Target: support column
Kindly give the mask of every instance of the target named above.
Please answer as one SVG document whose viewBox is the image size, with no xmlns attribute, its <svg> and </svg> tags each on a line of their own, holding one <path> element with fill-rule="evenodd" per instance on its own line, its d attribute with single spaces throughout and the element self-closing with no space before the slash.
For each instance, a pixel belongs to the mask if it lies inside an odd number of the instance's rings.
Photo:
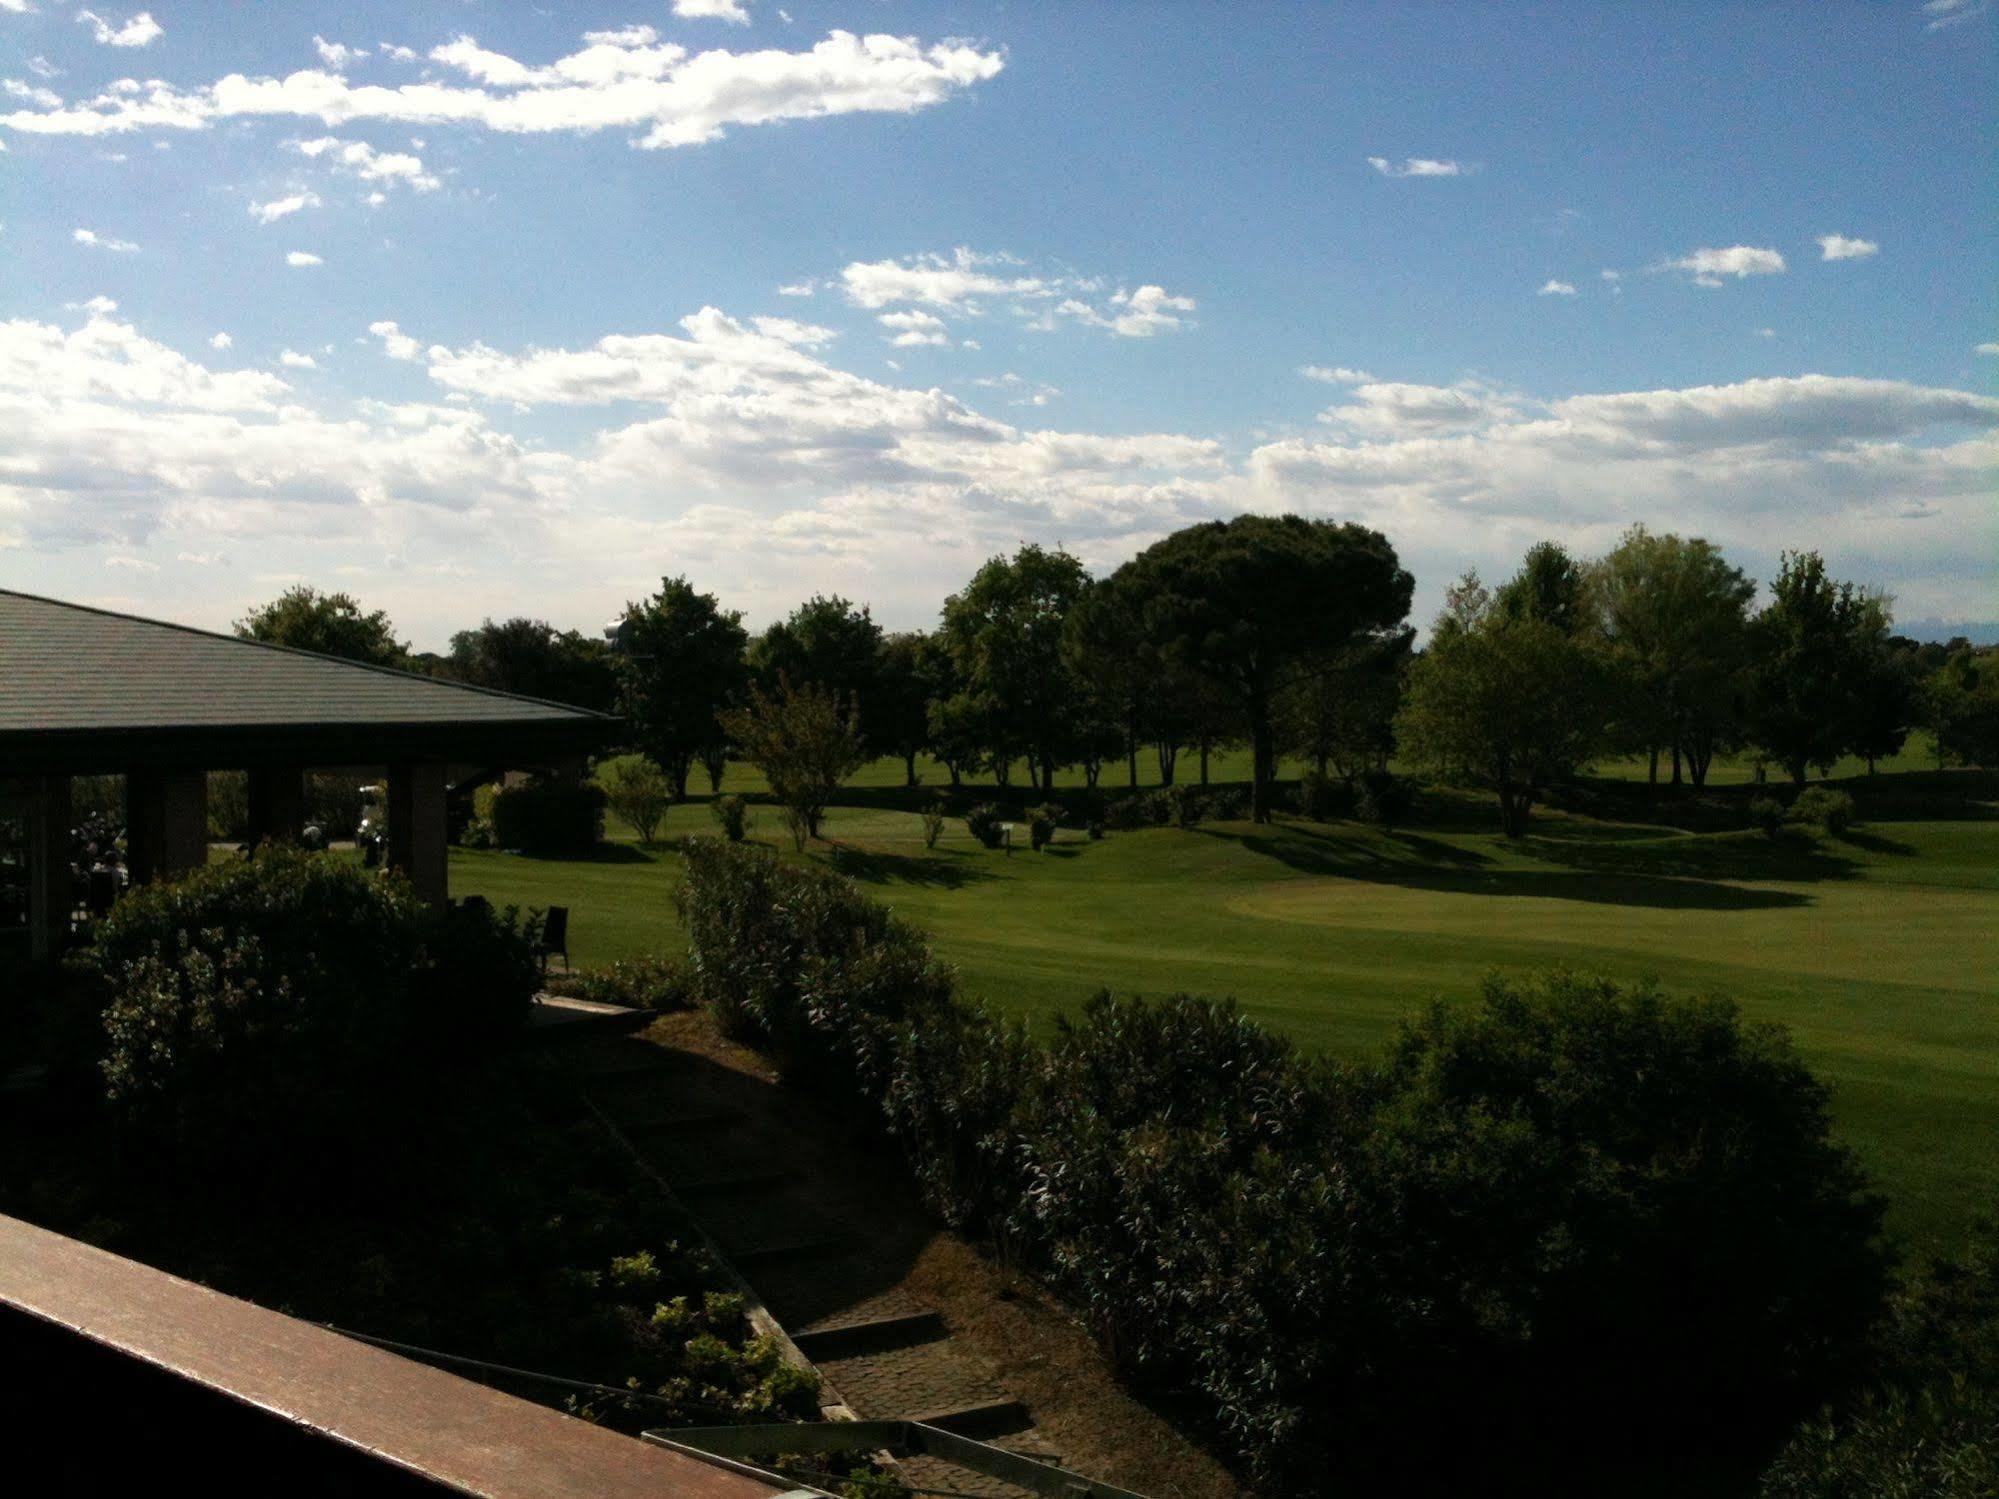
<svg viewBox="0 0 1999 1499">
<path fill-rule="evenodd" d="M 43 960 L 59 956 L 67 942 L 69 917 L 75 900 L 70 863 L 71 786 L 69 777 L 42 777 L 30 802 L 29 865 L 30 948 L 33 959 Z"/>
<path fill-rule="evenodd" d="M 304 826 L 304 772 L 299 766 L 248 771 L 247 779 L 249 840 L 253 848 L 267 841 L 298 843 Z"/>
<path fill-rule="evenodd" d="M 446 834 L 446 768 L 441 762 L 390 765 L 387 778 L 388 864 L 408 876 L 419 898 L 438 908 L 448 903 L 448 850 Z"/>
<path fill-rule="evenodd" d="M 127 861 L 133 884 L 177 876 L 202 867 L 207 861 L 208 839 L 205 772 L 204 771 L 134 771 L 127 774 Z"/>
</svg>

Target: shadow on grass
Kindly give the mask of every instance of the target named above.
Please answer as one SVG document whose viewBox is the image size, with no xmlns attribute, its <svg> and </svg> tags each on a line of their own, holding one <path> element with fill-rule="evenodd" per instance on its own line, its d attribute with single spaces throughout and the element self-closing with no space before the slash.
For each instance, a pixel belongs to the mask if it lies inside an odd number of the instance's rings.
<svg viewBox="0 0 1999 1499">
<path fill-rule="evenodd" d="M 1867 831 L 1850 829 L 1838 835 L 1838 841 L 1872 853 L 1906 857 L 1915 855 L 1918 851 L 1914 845 Z"/>
<path fill-rule="evenodd" d="M 1536 832 L 1521 840 L 1521 849 L 1554 864 L 1603 876 L 1808 883 L 1856 878 L 1862 873 L 1859 861 L 1810 839 L 1788 837 L 1774 841 L 1760 834 L 1667 837 L 1648 841 L 1591 843 L 1545 838 Z"/>
<path fill-rule="evenodd" d="M 887 853 L 844 844 L 831 845 L 827 862 L 837 873 L 867 884 L 899 884 L 956 890 L 970 884 L 991 879 L 995 876 L 978 864 L 974 855 L 963 851 L 935 851 L 920 855 Z"/>
<path fill-rule="evenodd" d="M 519 858 L 536 863 L 568 864 L 575 863 L 617 865 L 643 864 L 656 862 L 660 854 L 672 848 L 674 844 L 663 841 L 649 847 L 627 842 L 600 841 L 586 850 L 547 854 L 511 850 L 501 851 L 509 857 Z"/>
</svg>

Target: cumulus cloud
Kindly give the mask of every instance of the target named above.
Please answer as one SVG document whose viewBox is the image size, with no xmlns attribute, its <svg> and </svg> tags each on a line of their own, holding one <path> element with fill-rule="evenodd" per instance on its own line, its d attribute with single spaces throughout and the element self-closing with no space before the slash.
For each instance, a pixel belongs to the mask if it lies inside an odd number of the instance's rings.
<svg viewBox="0 0 1999 1499">
<path fill-rule="evenodd" d="M 304 268 L 315 267 L 323 264 L 323 258 L 310 252 L 294 250 L 287 253 L 285 259 L 288 266 L 295 268 Z"/>
<path fill-rule="evenodd" d="M 210 347 L 218 351 L 229 349 L 233 344 L 233 338 L 227 331 L 219 331 L 210 338 L 209 343 Z"/>
<path fill-rule="evenodd" d="M 1370 156 L 1367 163 L 1378 173 L 1390 178 L 1429 178 L 1452 177 L 1463 175 L 1467 169 L 1461 163 L 1453 159 L 1405 158 L 1399 165 L 1384 157 Z"/>
<path fill-rule="evenodd" d="M 1725 248 L 1703 248 L 1681 257 L 1664 262 L 1658 269 L 1675 269 L 1688 273 L 1697 285 L 1713 288 L 1721 286 L 1723 277 L 1742 279 L 1752 276 L 1784 273 L 1787 267 L 1783 256 L 1775 249 L 1738 245 Z"/>
<path fill-rule="evenodd" d="M 1550 277 L 1538 290 L 1537 295 L 1544 296 L 1565 296 L 1572 297 L 1577 295 L 1577 289 L 1573 284 Z"/>
<path fill-rule="evenodd" d="M 24 133 L 98 135 L 142 129 L 205 129 L 222 120 L 251 117 L 312 119 L 333 128 L 362 120 L 478 127 L 506 133 L 634 131 L 633 144 L 653 150 L 718 140 L 729 128 L 863 112 L 909 113 L 936 105 L 1003 70 L 1004 54 L 961 41 L 924 45 L 914 38 L 833 31 L 808 51 L 699 52 L 625 32 L 542 66 L 486 49 L 466 35 L 432 49 L 430 59 L 471 82 L 424 81 L 396 86 L 355 85 L 337 71 L 306 68 L 279 79 L 231 74 L 203 88 L 183 89 L 159 80 L 108 89 L 94 98 L 65 107 L 0 113 L 0 126 Z"/>
<path fill-rule="evenodd" d="M 87 247 L 107 250 L 116 253 L 136 253 L 139 247 L 136 243 L 114 237 L 100 235 L 91 229 L 80 227 L 73 229 L 72 238 L 74 243 Z"/>
<path fill-rule="evenodd" d="M 288 368 L 317 369 L 316 362 L 312 356 L 287 349 L 281 352 L 280 359 L 281 364 Z"/>
<path fill-rule="evenodd" d="M 249 207 L 249 213 L 261 223 L 267 225 L 279 219 L 296 213 L 307 207 L 318 207 L 322 203 L 317 194 L 308 189 L 262 203 L 252 203 Z"/>
<path fill-rule="evenodd" d="M 1320 419 L 1368 437 L 1399 438 L 1465 430 L 1517 416 L 1517 407 L 1507 397 L 1472 381 L 1448 387 L 1398 382 L 1375 382 L 1361 384 L 1350 393 L 1346 404 L 1327 409 Z"/>
<path fill-rule="evenodd" d="M 421 350 L 419 342 L 401 331 L 397 322 L 390 320 L 381 320 L 370 324 L 368 331 L 383 341 L 384 351 L 390 358 L 402 361 L 412 361 L 418 358 Z"/>
<path fill-rule="evenodd" d="M 750 17 L 741 0 L 673 0 L 672 10 L 675 16 L 684 19 L 716 19 L 739 25 L 749 25 Z"/>
<path fill-rule="evenodd" d="M 1852 238 L 1835 233 L 1819 236 L 1817 242 L 1821 248 L 1823 261 L 1833 261 L 1868 258 L 1877 254 L 1880 246 L 1875 242 L 1860 238 Z"/>
<path fill-rule="evenodd" d="M 1181 314 L 1196 311 L 1196 300 L 1190 297 L 1170 295 L 1157 285 L 1144 285 L 1131 292 L 1120 290 L 1112 295 L 1108 310 L 1100 310 L 1076 299 L 1066 299 L 1055 308 L 1058 315 L 1069 317 L 1090 326 L 1106 329 L 1122 337 L 1149 337 L 1161 332 L 1178 330 L 1185 324 Z"/>
<path fill-rule="evenodd" d="M 116 26 L 88 10 L 80 10 L 76 17 L 77 22 L 90 27 L 95 41 L 100 44 L 123 48 L 144 48 L 163 34 L 163 30 L 147 12 L 141 12 Z"/>
<path fill-rule="evenodd" d="M 1372 382 L 1375 377 L 1363 370 L 1342 366 L 1305 365 L 1300 367 L 1298 373 L 1305 378 L 1322 383 L 1346 385 Z"/>
<path fill-rule="evenodd" d="M 947 325 L 934 315 L 918 310 L 884 313 L 878 317 L 878 322 L 894 334 L 890 341 L 897 347 L 949 344 Z"/>
<path fill-rule="evenodd" d="M 1103 278 L 1051 273 L 1032 274 L 1018 257 L 1002 253 L 979 253 L 961 245 L 949 253 L 929 252 L 903 258 L 849 263 L 840 273 L 839 283 L 849 304 L 871 310 L 894 306 L 947 310 L 968 316 L 981 316 L 991 300 L 1007 299 L 1014 312 L 1039 331 L 1051 331 L 1065 321 L 1104 329 L 1125 337 L 1144 337 L 1181 328 L 1197 304 L 1192 297 L 1170 294 L 1157 284 L 1119 289 L 1098 304 L 1087 299 L 1102 292 Z M 926 338 L 914 342 L 942 342 Z"/>
<path fill-rule="evenodd" d="M 330 41 L 316 34 L 313 38 L 313 46 L 321 61 L 328 67 L 336 71 L 342 71 L 353 62 L 369 56 L 368 50 Z"/>
<path fill-rule="evenodd" d="M 404 152 L 382 152 L 366 142 L 328 136 L 291 142 L 293 148 L 310 159 L 323 160 L 340 173 L 367 182 L 405 185 L 419 192 L 433 191 L 440 186 L 439 178 L 427 171 L 419 156 Z"/>
<path fill-rule="evenodd" d="M 37 104 L 45 108 L 59 107 L 63 103 L 61 95 L 45 87 L 29 84 L 22 80 L 13 78 L 0 79 L 0 89 L 10 97 Z"/>
</svg>

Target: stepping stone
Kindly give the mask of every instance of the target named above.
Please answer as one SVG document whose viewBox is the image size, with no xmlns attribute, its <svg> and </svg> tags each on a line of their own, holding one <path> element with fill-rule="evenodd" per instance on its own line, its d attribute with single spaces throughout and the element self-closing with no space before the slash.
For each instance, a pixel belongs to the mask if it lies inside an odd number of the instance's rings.
<svg viewBox="0 0 1999 1499">
<path fill-rule="evenodd" d="M 908 1416 L 907 1419 L 979 1440 L 990 1440 L 997 1437 L 1020 1432 L 1031 1424 L 1027 1407 L 1017 1399 L 1001 1397 L 976 1404 L 953 1407 Z"/>
<path fill-rule="evenodd" d="M 921 1311 L 794 1334 L 793 1341 L 812 1360 L 851 1358 L 937 1340 L 949 1335 L 942 1319 L 935 1311 Z"/>
</svg>

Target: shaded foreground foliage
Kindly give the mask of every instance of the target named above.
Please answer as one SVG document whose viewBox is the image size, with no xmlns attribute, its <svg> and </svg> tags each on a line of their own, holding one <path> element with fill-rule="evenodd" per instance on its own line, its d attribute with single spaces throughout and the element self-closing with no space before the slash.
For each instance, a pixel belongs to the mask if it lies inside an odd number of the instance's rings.
<svg viewBox="0 0 1999 1499">
<path fill-rule="evenodd" d="M 1258 1487 L 1296 1493 L 1330 1462 L 1410 1488 L 1467 1478 L 1556 1481 L 1596 1470 L 1742 1464 L 1812 1405 L 1844 1389 L 1864 1360 L 1887 1280 L 1878 1203 L 1829 1131 L 1825 1095 L 1778 1030 L 1744 1025 L 1724 1001 L 1684 1001 L 1559 973 L 1525 984 L 1490 981 L 1476 1003 L 1413 1021 L 1381 1064 L 1361 1069 L 1308 1059 L 1224 1002 L 1097 997 L 1045 1047 L 956 996 L 952 978 L 913 930 L 836 877 L 780 864 L 761 850 L 690 840 L 682 899 L 695 985 L 733 1032 L 771 1050 L 785 1074 L 846 1098 L 895 1137 L 935 1210 L 1035 1269 L 1070 1298 L 1116 1365 L 1233 1451 Z M 1444 1410 L 1455 1440 L 1429 1441 Z"/>
</svg>

